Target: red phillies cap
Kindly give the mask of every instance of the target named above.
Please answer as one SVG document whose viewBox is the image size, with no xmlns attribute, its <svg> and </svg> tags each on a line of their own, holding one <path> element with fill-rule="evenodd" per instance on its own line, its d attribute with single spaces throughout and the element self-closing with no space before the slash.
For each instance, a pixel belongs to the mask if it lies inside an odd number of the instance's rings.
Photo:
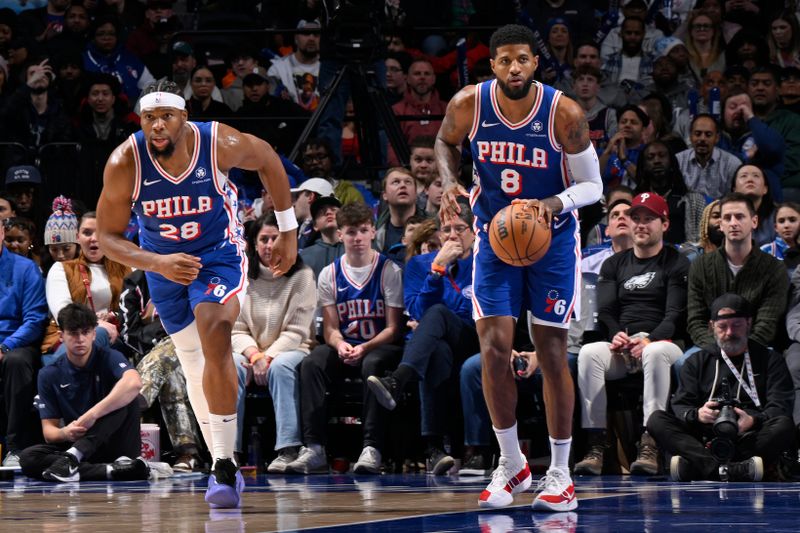
<svg viewBox="0 0 800 533">
<path fill-rule="evenodd" d="M 627 211 L 628 215 L 632 214 L 636 209 L 645 209 L 657 216 L 665 220 L 669 219 L 669 210 L 666 200 L 658 194 L 653 192 L 645 192 L 636 196 L 633 200 L 630 207 Z"/>
</svg>

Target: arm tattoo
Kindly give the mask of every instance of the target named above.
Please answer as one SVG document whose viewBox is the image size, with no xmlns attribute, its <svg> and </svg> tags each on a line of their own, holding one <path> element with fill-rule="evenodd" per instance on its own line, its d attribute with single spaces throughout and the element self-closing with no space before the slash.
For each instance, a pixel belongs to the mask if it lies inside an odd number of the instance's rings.
<svg viewBox="0 0 800 533">
<path fill-rule="evenodd" d="M 577 122 L 571 123 L 567 129 L 567 144 L 570 149 L 578 151 L 585 149 L 589 138 L 589 127 L 588 122 L 584 116 Z"/>
</svg>

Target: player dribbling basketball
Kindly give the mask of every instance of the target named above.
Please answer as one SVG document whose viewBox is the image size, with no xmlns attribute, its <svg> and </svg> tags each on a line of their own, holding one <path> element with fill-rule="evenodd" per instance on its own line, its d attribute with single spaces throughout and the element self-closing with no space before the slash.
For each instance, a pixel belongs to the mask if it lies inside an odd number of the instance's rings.
<svg viewBox="0 0 800 533">
<path fill-rule="evenodd" d="M 513 495 L 529 488 L 532 476 L 518 443 L 515 411 L 517 398 L 516 387 L 509 366 L 515 321 L 524 305 L 532 312 L 534 345 L 544 379 L 544 394 L 552 458 L 547 474 L 541 481 L 532 509 L 546 511 L 570 511 L 578 506 L 568 467 L 574 399 L 573 383 L 567 366 L 566 343 L 570 316 L 577 305 L 579 276 L 579 233 L 575 209 L 598 201 L 603 191 L 597 155 L 590 141 L 588 124 L 580 106 L 553 88 L 534 81 L 537 60 L 532 32 L 523 26 L 507 25 L 497 30 L 490 40 L 491 66 L 496 79 L 462 89 L 450 102 L 435 145 L 438 164 L 446 189 L 442 202 L 443 212 L 457 212 L 456 195 L 467 193 L 457 182 L 461 142 L 468 135 L 474 164 L 474 184 L 470 194 L 477 225 L 474 260 L 473 311 L 480 337 L 484 393 L 501 452 L 498 468 L 478 500 L 481 507 L 503 507 L 513 503 Z M 536 208 L 553 230 L 549 252 L 539 261 L 530 267 L 513 267 L 499 260 L 489 245 L 485 230 L 496 212 L 515 200 L 524 201 L 529 208 Z"/>
</svg>

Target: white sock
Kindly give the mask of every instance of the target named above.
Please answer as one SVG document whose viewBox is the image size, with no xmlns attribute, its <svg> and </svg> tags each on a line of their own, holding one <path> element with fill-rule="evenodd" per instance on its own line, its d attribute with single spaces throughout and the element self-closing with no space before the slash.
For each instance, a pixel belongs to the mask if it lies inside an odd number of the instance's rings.
<svg viewBox="0 0 800 533">
<path fill-rule="evenodd" d="M 185 377 L 189 401 L 208 449 L 213 450 L 213 440 L 209 422 L 209 410 L 203 387 L 203 377 L 205 360 L 200 345 L 196 322 L 192 322 L 189 326 L 171 336 Z"/>
<path fill-rule="evenodd" d="M 505 429 L 499 429 L 493 426 L 494 431 L 500 448 L 501 456 L 505 457 L 517 462 L 524 462 L 526 460 L 520 450 L 517 432 L 517 422 L 512 426 Z"/>
<path fill-rule="evenodd" d="M 218 415 L 211 413 L 209 415 L 210 431 L 212 435 L 213 446 L 212 451 L 213 463 L 220 459 L 227 458 L 235 461 L 234 450 L 237 433 L 237 414 L 235 413 L 228 415 Z"/>
<path fill-rule="evenodd" d="M 107 464 L 106 467 L 106 471 L 107 479 L 112 479 L 113 465 L 111 464 Z"/>
<path fill-rule="evenodd" d="M 566 473 L 570 472 L 568 464 L 570 454 L 572 438 L 564 439 L 554 439 L 549 436 L 551 451 L 551 463 L 550 468 L 557 468 Z"/>
<path fill-rule="evenodd" d="M 81 462 L 84 456 L 82 452 L 80 452 L 77 448 L 73 447 L 70 448 L 64 453 L 68 453 L 76 458 L 78 462 Z"/>
</svg>

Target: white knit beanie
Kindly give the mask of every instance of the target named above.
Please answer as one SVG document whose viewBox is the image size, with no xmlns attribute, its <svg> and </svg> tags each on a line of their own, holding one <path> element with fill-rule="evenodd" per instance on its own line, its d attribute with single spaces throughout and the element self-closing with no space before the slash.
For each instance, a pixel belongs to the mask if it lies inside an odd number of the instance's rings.
<svg viewBox="0 0 800 533">
<path fill-rule="evenodd" d="M 77 217 L 72 210 L 71 200 L 63 196 L 59 196 L 53 200 L 53 213 L 48 219 L 45 226 L 44 235 L 44 244 L 47 245 L 53 244 L 72 243 L 77 243 L 78 223 Z"/>
</svg>

